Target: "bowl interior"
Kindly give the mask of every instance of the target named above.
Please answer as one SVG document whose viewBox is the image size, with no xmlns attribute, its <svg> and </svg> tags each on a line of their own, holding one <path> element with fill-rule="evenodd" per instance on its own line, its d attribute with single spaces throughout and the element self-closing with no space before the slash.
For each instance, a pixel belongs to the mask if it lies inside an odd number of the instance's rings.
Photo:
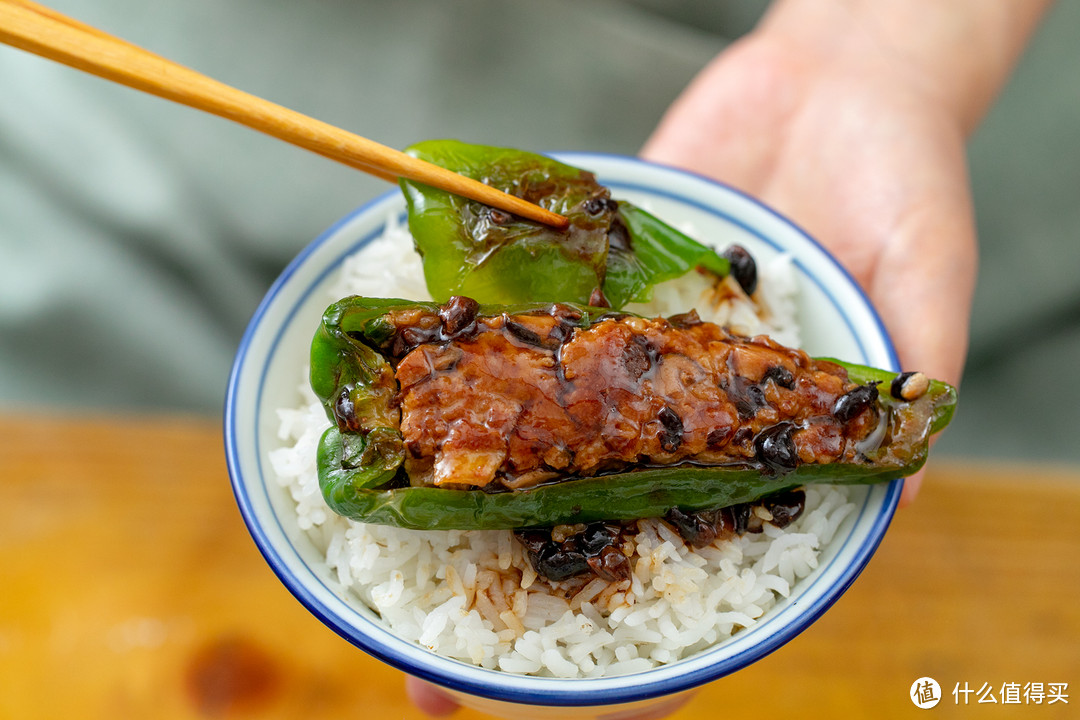
<svg viewBox="0 0 1080 720">
<path fill-rule="evenodd" d="M 388 217 L 404 217 L 404 200 L 396 190 L 368 203 L 330 228 L 295 259 L 272 287 L 250 323 L 238 353 L 228 387 L 225 414 L 226 455 L 235 495 L 246 523 L 264 557 L 283 582 L 308 609 L 345 638 L 379 658 L 410 673 L 464 692 L 506 701 L 554 705 L 590 705 L 639 700 L 684 690 L 737 670 L 782 645 L 807 627 L 843 593 L 873 554 L 890 521 L 900 495 L 901 481 L 858 489 L 857 508 L 819 558 L 819 567 L 752 627 L 699 654 L 643 673 L 599 679 L 566 680 L 518 676 L 471 666 L 435 654 L 392 634 L 377 615 L 343 590 L 325 563 L 324 554 L 298 525 L 293 500 L 272 474 L 265 456 L 279 445 L 277 408 L 293 406 L 297 387 L 304 383 L 309 344 L 322 313 L 331 300 L 329 289 L 344 258 L 358 251 L 381 233 Z M 730 188 L 693 175 L 630 158 L 586 153 L 565 153 L 559 159 L 593 171 L 616 197 L 637 203 L 677 227 L 692 228 L 696 239 L 723 247 L 733 242 L 745 245 L 760 262 L 786 252 L 793 256 L 799 287 L 798 319 L 807 352 L 897 370 L 896 356 L 881 323 L 866 297 L 841 267 L 820 246 L 781 216 Z"/>
</svg>

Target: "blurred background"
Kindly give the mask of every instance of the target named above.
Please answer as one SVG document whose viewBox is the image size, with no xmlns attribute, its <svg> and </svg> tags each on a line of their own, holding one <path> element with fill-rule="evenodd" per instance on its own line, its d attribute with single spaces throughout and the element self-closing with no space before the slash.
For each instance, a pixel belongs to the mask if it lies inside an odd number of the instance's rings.
<svg viewBox="0 0 1080 720">
<path fill-rule="evenodd" d="M 158 100 L 6 47 L 0 49 L 0 408 L 60 413 L 173 411 L 212 416 L 220 413 L 229 368 L 245 325 L 275 277 L 298 251 L 341 216 L 391 187 L 375 179 L 217 118 Z M 218 0 L 145 3 L 134 0 L 54 0 L 53 7 L 237 87 L 397 148 L 425 138 L 443 137 L 536 150 L 588 150 L 635 154 L 669 104 L 699 69 L 733 39 L 751 29 L 766 4 L 761 2 L 700 3 L 659 0 L 405 2 Z M 1080 462 L 1080 445 L 1072 440 L 1080 413 L 1080 385 L 1070 377 L 1080 362 L 1080 101 L 1074 74 L 1080 63 L 1080 4 L 1062 2 L 1051 13 L 1002 96 L 970 143 L 982 262 L 961 409 L 938 447 L 942 455 Z"/>
</svg>

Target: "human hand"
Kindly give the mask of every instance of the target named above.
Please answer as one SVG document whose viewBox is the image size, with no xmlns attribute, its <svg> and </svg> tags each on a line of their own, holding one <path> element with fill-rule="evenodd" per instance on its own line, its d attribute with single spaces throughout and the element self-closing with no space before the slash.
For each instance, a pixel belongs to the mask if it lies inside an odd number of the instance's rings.
<svg viewBox="0 0 1080 720">
<path fill-rule="evenodd" d="M 723 181 L 760 199 L 794 220 L 822 243 L 845 265 L 875 303 L 897 344 L 904 367 L 958 381 L 966 347 L 968 314 L 975 270 L 975 238 L 960 122 L 887 59 L 863 52 L 819 58 L 769 32 L 759 32 L 739 42 L 706 68 L 676 103 L 641 152 L 647 159 L 683 167 Z"/>
<path fill-rule="evenodd" d="M 444 717 L 452 714 L 459 708 L 454 699 L 434 685 L 412 676 L 406 676 L 406 692 L 411 702 L 424 713 L 433 717 Z M 684 693 L 666 699 L 641 712 L 636 710 L 624 715 L 611 715 L 612 719 L 623 720 L 659 720 L 673 713 L 690 700 L 692 694 Z"/>
<path fill-rule="evenodd" d="M 444 717 L 453 713 L 458 709 L 458 705 L 450 696 L 443 692 L 436 686 L 412 676 L 406 676 L 406 693 L 413 705 L 426 714 L 432 717 Z"/>
<path fill-rule="evenodd" d="M 975 228 L 965 157 L 965 139 L 993 95 L 992 81 L 955 66 L 978 48 L 953 46 L 931 47 L 934 27 L 921 27 L 911 49 L 893 32 L 880 31 L 882 18 L 855 8 L 820 1 L 815 4 L 780 3 L 755 32 L 735 44 L 704 69 L 670 109 L 640 154 L 647 159 L 688 169 L 725 182 L 760 199 L 792 219 L 831 251 L 853 276 L 874 303 L 897 347 L 902 367 L 958 384 L 967 350 L 969 317 L 977 264 Z M 906 482 L 902 505 L 915 497 L 920 480 Z M 966 96 L 955 88 L 962 83 L 970 85 Z M 928 15 L 918 20 L 931 26 L 936 19 Z"/>
</svg>

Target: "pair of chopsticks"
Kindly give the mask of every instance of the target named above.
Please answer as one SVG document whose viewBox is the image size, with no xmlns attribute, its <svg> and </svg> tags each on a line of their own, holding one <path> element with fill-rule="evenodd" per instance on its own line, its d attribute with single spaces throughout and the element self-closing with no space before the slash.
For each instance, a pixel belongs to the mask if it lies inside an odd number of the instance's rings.
<svg viewBox="0 0 1080 720">
<path fill-rule="evenodd" d="M 118 83 L 228 119 L 391 182 L 406 178 L 501 209 L 519 216 L 561 229 L 568 225 L 567 218 L 459 174 L 236 89 L 29 0 L 0 0 L 0 42 L 4 43 Z"/>
</svg>

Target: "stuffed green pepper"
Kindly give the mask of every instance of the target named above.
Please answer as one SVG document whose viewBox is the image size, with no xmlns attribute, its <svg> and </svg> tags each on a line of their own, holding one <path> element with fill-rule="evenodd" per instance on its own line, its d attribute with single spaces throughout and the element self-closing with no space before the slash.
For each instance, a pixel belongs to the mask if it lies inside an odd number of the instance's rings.
<svg viewBox="0 0 1080 720">
<path fill-rule="evenodd" d="M 333 423 L 322 438 L 317 465 L 325 497 L 334 511 L 357 520 L 426 529 L 481 529 L 547 526 L 663 516 L 673 508 L 691 512 L 744 503 L 810 482 L 867 483 L 889 480 L 916 472 L 925 460 L 929 437 L 948 422 L 956 400 L 953 388 L 918 374 L 902 375 L 827 359 L 816 359 L 764 337 L 745 338 L 690 314 L 653 319 L 566 303 L 487 307 L 457 295 L 444 304 L 352 297 L 328 308 L 312 346 L 311 382 Z"/>
</svg>

